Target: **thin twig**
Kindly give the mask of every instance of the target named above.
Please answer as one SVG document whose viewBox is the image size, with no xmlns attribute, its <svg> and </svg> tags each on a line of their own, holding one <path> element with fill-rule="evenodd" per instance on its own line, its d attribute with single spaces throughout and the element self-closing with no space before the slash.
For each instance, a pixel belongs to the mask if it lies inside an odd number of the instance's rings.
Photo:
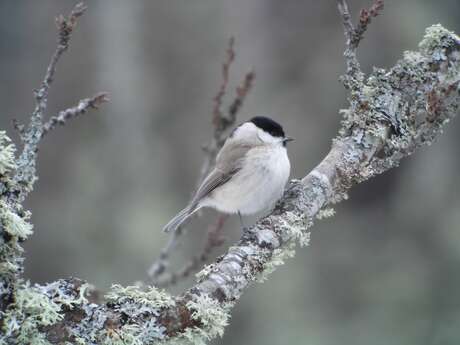
<svg viewBox="0 0 460 345">
<path fill-rule="evenodd" d="M 221 121 L 223 117 L 222 110 L 222 104 L 223 98 L 225 94 L 229 79 L 229 75 L 230 67 L 233 62 L 235 57 L 234 44 L 234 37 L 230 37 L 227 50 L 226 51 L 226 59 L 222 66 L 222 82 L 218 92 L 214 98 L 213 118 L 212 122 L 215 128 L 221 128 Z"/>
<path fill-rule="evenodd" d="M 69 48 L 69 43 L 73 32 L 77 24 L 78 18 L 83 15 L 87 8 L 83 3 L 78 3 L 73 9 L 67 18 L 61 15 L 56 18 L 56 23 L 58 31 L 58 43 L 55 51 L 52 56 L 43 80 L 38 89 L 34 90 L 35 108 L 32 114 L 29 124 L 25 127 L 14 120 L 14 126 L 18 131 L 24 147 L 19 157 L 16 172 L 14 179 L 19 189 L 11 196 L 21 202 L 31 190 L 36 179 L 36 166 L 38 146 L 40 141 L 46 132 L 53 126 L 56 118 L 52 118 L 45 124 L 43 124 L 43 118 L 47 107 L 49 90 L 54 79 L 56 71 L 57 65 L 64 52 Z M 81 101 L 78 107 L 65 110 L 66 111 L 60 113 L 67 114 L 66 117 L 71 117 L 73 112 L 76 115 L 85 111 L 89 108 L 106 100 L 106 96 L 101 93 L 98 97 Z M 83 102 L 88 102 L 87 106 Z M 80 110 L 78 108 L 82 106 Z"/>
<path fill-rule="evenodd" d="M 237 86 L 236 91 L 236 97 L 230 105 L 228 113 L 229 117 L 225 120 L 232 124 L 236 121 L 236 116 L 242 105 L 247 95 L 251 89 L 255 78 L 255 72 L 252 70 L 246 74 L 244 79 L 241 84 L 242 85 Z"/>
<path fill-rule="evenodd" d="M 251 89 L 255 78 L 255 73 L 252 71 L 248 72 L 241 83 L 236 89 L 236 95 L 229 108 L 228 114 L 222 114 L 222 105 L 229 80 L 229 75 L 230 67 L 235 58 L 234 43 L 234 38 L 231 36 L 226 53 L 226 58 L 222 66 L 222 81 L 218 91 L 214 99 L 214 104 L 212 116 L 212 121 L 214 129 L 212 138 L 208 144 L 203 147 L 205 156 L 196 188 L 197 189 L 201 183 L 211 170 L 214 165 L 216 157 L 225 140 L 228 130 L 235 124 L 237 115 L 242 106 L 247 95 Z M 165 274 L 169 265 L 169 257 L 171 253 L 176 246 L 179 238 L 186 232 L 186 228 L 181 227 L 172 234 L 167 244 L 161 251 L 159 256 L 152 264 L 148 270 L 148 274 L 150 281 L 155 285 L 161 285 L 163 281 L 168 281 L 168 286 L 177 283 L 179 279 L 185 278 L 194 270 L 199 267 L 195 262 L 197 258 L 207 258 L 211 252 L 212 248 L 205 247 L 202 253 L 189 261 L 182 269 L 175 273 L 170 273 L 168 278 L 160 277 Z M 197 212 L 194 216 L 199 217 L 201 213 Z M 226 219 L 226 217 L 222 219 L 222 226 Z"/>
<path fill-rule="evenodd" d="M 372 18 L 377 16 L 384 7 L 384 0 L 376 0 L 368 10 L 362 9 L 360 13 L 359 23 L 356 28 L 353 24 L 346 0 L 337 0 L 339 12 L 341 16 L 346 40 L 346 48 L 344 53 L 347 69 L 346 75 L 342 78 L 344 83 L 345 87 L 352 89 L 359 89 L 362 85 L 365 76 L 361 70 L 359 62 L 356 55 L 356 51 Z"/>
<path fill-rule="evenodd" d="M 40 115 L 46 109 L 48 92 L 51 85 L 54 79 L 57 64 L 64 52 L 69 48 L 69 44 L 73 31 L 76 27 L 78 18 L 83 15 L 87 8 L 85 4 L 81 2 L 75 6 L 68 17 L 66 19 L 63 15 L 59 15 L 56 19 L 56 25 L 58 29 L 58 45 L 52 57 L 43 81 L 40 88 L 35 91 L 35 96 Z"/>
<path fill-rule="evenodd" d="M 59 112 L 57 116 L 52 116 L 47 122 L 43 124 L 42 137 L 46 135 L 50 131 L 54 129 L 58 125 L 65 125 L 66 122 L 71 119 L 79 116 L 86 113 L 90 109 L 98 109 L 100 105 L 104 103 L 109 101 L 108 94 L 104 92 L 96 94 L 94 97 L 84 99 L 79 101 L 78 105 Z"/>
<path fill-rule="evenodd" d="M 368 9 L 361 9 L 358 24 L 356 28 L 354 38 L 355 42 L 351 43 L 357 46 L 367 30 L 368 25 L 370 24 L 372 19 L 378 16 L 384 7 L 384 0 L 375 0 L 372 6 Z"/>
<path fill-rule="evenodd" d="M 162 277 L 161 280 L 157 281 L 155 285 L 164 288 L 176 284 L 180 281 L 189 277 L 194 272 L 201 268 L 202 265 L 206 263 L 215 248 L 219 247 L 226 241 L 222 234 L 225 222 L 229 216 L 225 214 L 224 215 L 220 215 L 215 223 L 210 225 L 208 229 L 207 240 L 202 253 L 191 258 L 182 268 L 175 272 L 172 272 L 168 275 Z"/>
<path fill-rule="evenodd" d="M 150 282 L 157 285 L 160 278 L 166 271 L 169 265 L 169 256 L 178 243 L 178 239 L 184 231 L 184 227 L 180 227 L 171 234 L 167 243 L 165 247 L 160 251 L 160 255 L 158 257 L 151 265 L 147 272 Z"/>
</svg>

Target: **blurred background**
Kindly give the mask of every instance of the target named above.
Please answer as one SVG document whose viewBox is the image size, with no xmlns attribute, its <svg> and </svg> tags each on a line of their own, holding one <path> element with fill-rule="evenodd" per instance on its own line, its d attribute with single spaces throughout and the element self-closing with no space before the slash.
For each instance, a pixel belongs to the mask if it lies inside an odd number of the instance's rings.
<svg viewBox="0 0 460 345">
<path fill-rule="evenodd" d="M 256 71 L 256 82 L 240 113 L 238 123 L 260 113 L 275 117 L 296 140 L 289 148 L 293 177 L 303 177 L 328 151 L 339 125 L 338 109 L 347 107 L 347 94 L 337 79 L 344 69 L 342 28 L 334 1 L 253 0 L 213 1 L 98 1 L 89 1 L 89 10 L 80 21 L 69 51 L 61 61 L 50 97 L 49 116 L 99 91 L 110 91 L 112 102 L 52 133 L 43 141 L 39 158 L 39 181 L 26 206 L 32 210 L 35 234 L 26 244 L 26 277 L 37 283 L 70 276 L 83 278 L 106 290 L 113 283 L 128 284 L 145 278 L 147 268 L 168 239 L 160 228 L 186 203 L 198 177 L 203 157 L 200 147 L 211 137 L 212 100 L 221 82 L 221 68 L 229 36 L 235 36 L 237 57 L 231 72 L 231 80 L 226 105 L 233 98 L 235 87 L 251 67 Z M 248 290 L 237 305 L 223 339 L 215 340 L 214 344 L 303 344 L 318 345 L 353 344 L 459 344 L 460 338 L 460 190 L 458 180 L 460 165 L 460 121 L 453 121 L 436 144 L 419 151 L 394 170 L 352 189 L 349 201 L 338 205 L 336 217 L 315 223 L 310 247 L 302 249 L 267 281 Z M 25 123 L 33 107 L 32 89 L 38 86 L 56 44 L 54 16 L 71 11 L 74 1 L 0 1 L 0 126 L 18 143 L 11 122 L 14 117 Z M 384 13 L 373 22 L 360 48 L 359 57 L 366 72 L 374 66 L 390 68 L 406 49 L 415 50 L 427 26 L 438 23 L 460 33 L 460 2 L 456 0 L 386 0 Z M 218 216 L 215 211 L 206 211 L 202 219 L 194 221 L 173 258 L 175 268 L 204 247 L 207 225 Z M 239 237 L 238 219 L 231 217 L 225 230 L 228 239 L 217 255 Z M 371 5 L 367 1 L 349 1 L 356 20 L 359 9 Z M 171 290 L 179 291 L 191 285 L 191 279 Z"/>
</svg>

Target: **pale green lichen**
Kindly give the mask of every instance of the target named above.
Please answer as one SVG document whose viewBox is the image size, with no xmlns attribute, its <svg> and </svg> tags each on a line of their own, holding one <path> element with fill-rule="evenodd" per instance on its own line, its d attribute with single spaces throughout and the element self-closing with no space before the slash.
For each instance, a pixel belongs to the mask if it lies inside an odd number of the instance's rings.
<svg viewBox="0 0 460 345">
<path fill-rule="evenodd" d="M 5 175 L 11 171 L 16 168 L 15 159 L 14 152 L 15 154 L 15 146 L 11 142 L 5 131 L 0 131 L 0 176 Z"/>
<path fill-rule="evenodd" d="M 52 301 L 38 288 L 29 286 L 29 282 L 18 288 L 15 294 L 15 301 L 6 311 L 2 313 L 3 323 L 2 330 L 6 339 L 16 339 L 18 344 L 48 344 L 43 334 L 39 331 L 40 327 L 52 325 L 62 319 L 62 315 L 59 313 L 61 309 L 60 305 Z"/>
<path fill-rule="evenodd" d="M 223 306 L 216 300 L 207 295 L 202 295 L 191 301 L 186 304 L 187 308 L 192 311 L 191 317 L 199 322 L 203 327 L 198 330 L 199 334 L 208 340 L 218 336 L 222 337 L 224 330 L 228 323 L 230 317 L 229 310 L 231 305 L 224 304 Z"/>
<path fill-rule="evenodd" d="M 283 265 L 287 259 L 295 257 L 295 253 L 296 241 L 292 240 L 285 244 L 284 244 L 282 248 L 278 248 L 274 250 L 269 260 L 265 261 L 263 265 L 263 269 L 258 276 L 257 279 L 258 282 L 261 283 L 267 280 L 269 275 L 275 271 L 277 267 Z"/>
<path fill-rule="evenodd" d="M 426 29 L 424 38 L 419 44 L 419 49 L 423 52 L 427 54 L 431 54 L 438 49 L 443 48 L 447 45 L 452 46 L 452 40 L 457 40 L 457 42 L 460 42 L 460 38 L 453 32 L 446 29 L 440 24 L 436 24 L 431 26 Z M 445 42 L 447 40 L 450 42 Z"/>
<path fill-rule="evenodd" d="M 84 296 L 89 287 L 89 284 L 83 284 L 75 291 L 74 283 L 64 280 L 60 280 L 48 285 L 39 285 L 31 286 L 28 282 L 19 284 L 16 288 L 14 302 L 10 304 L 6 310 L 1 313 L 2 325 L 2 332 L 0 332 L 0 338 L 8 343 L 13 339 L 15 340 L 14 344 L 33 344 L 42 345 L 49 344 L 43 331 L 44 327 L 53 325 L 63 319 L 62 308 L 71 309 L 84 304 L 88 302 Z"/>
<path fill-rule="evenodd" d="M 291 212 L 286 212 L 284 217 L 280 219 L 280 223 L 279 228 L 283 233 L 285 235 L 298 241 L 301 247 L 308 246 L 310 241 L 310 234 L 307 230 L 312 226 L 312 221 L 303 213 L 300 217 L 297 213 Z"/>
<path fill-rule="evenodd" d="M 158 332 L 158 327 L 153 320 L 150 320 L 141 326 L 142 325 L 132 324 L 127 324 L 122 326 L 120 330 L 114 331 L 105 331 L 102 336 L 102 340 L 99 344 L 106 345 L 125 345 L 127 344 L 134 345 L 157 344 L 159 340 L 164 337 L 162 332 Z"/>
<path fill-rule="evenodd" d="M 4 202 L 0 200 L 0 220 L 6 232 L 13 236 L 23 239 L 25 239 L 33 233 L 33 225 L 26 221 L 30 216 L 30 213 L 25 213 L 23 218 L 21 217 L 11 210 L 9 206 Z"/>
<path fill-rule="evenodd" d="M 403 56 L 404 60 L 414 65 L 416 65 L 422 62 L 423 62 L 424 57 L 420 52 L 416 51 L 405 51 L 403 54 Z"/>
<path fill-rule="evenodd" d="M 208 264 L 210 265 L 205 265 L 200 271 L 195 274 L 195 276 L 198 282 L 202 281 L 204 279 L 209 276 L 210 273 L 214 270 L 215 270 L 215 264 Z"/>
<path fill-rule="evenodd" d="M 49 298 L 53 300 L 53 302 L 66 307 L 70 310 L 77 306 L 87 303 L 88 301 L 86 297 L 89 291 L 93 287 L 87 283 L 83 283 L 78 289 L 77 293 L 75 293 L 73 286 L 66 286 L 68 285 L 65 281 L 59 280 L 54 282 L 47 285 L 42 286 L 38 285 L 34 287 L 40 291 Z"/>
<path fill-rule="evenodd" d="M 172 306 L 175 304 L 173 297 L 168 293 L 153 286 L 149 287 L 145 291 L 136 286 L 130 286 L 124 287 L 115 283 L 109 292 L 105 296 L 107 300 L 126 307 L 130 304 L 133 304 L 146 307 L 151 309 L 155 309 Z"/>
<path fill-rule="evenodd" d="M 333 217 L 335 214 L 336 213 L 334 209 L 330 207 L 326 207 L 328 208 L 321 209 L 317 214 L 316 217 L 319 221 L 320 220 Z"/>
<path fill-rule="evenodd" d="M 100 343 L 105 345 L 140 344 L 151 344 L 165 338 L 165 327 L 159 326 L 156 322 L 161 309 L 174 306 L 175 304 L 173 297 L 164 291 L 153 287 L 149 287 L 145 290 L 141 289 L 137 286 L 130 286 L 124 287 L 115 283 L 105 297 L 108 303 L 112 305 L 114 309 L 122 313 L 128 317 L 128 322 L 116 331 L 106 331 L 105 334 L 99 335 Z M 142 321 L 147 317 L 148 321 Z"/>
<path fill-rule="evenodd" d="M 231 303 L 224 303 L 222 304 L 208 295 L 204 294 L 199 296 L 194 296 L 194 300 L 187 302 L 186 307 L 190 310 L 192 318 L 199 322 L 200 326 L 186 328 L 183 332 L 177 334 L 173 337 L 167 337 L 158 344 L 165 345 L 206 345 L 208 341 L 218 336 L 222 337 L 226 326 L 227 326 L 230 318 Z"/>
</svg>

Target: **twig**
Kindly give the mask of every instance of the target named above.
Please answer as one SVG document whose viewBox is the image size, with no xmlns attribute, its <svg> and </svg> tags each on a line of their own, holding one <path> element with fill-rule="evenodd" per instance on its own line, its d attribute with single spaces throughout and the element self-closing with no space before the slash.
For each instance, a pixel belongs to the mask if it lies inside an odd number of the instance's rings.
<svg viewBox="0 0 460 345">
<path fill-rule="evenodd" d="M 338 5 L 338 9 L 342 19 L 346 41 L 346 48 L 344 54 L 346 60 L 347 70 L 346 74 L 343 78 L 344 85 L 348 88 L 353 89 L 359 89 L 362 85 L 365 76 L 361 70 L 359 62 L 356 55 L 356 51 L 372 18 L 377 16 L 384 7 L 384 0 L 376 0 L 370 8 L 369 10 L 363 9 L 361 10 L 360 15 L 359 22 L 356 28 L 353 24 L 346 0 L 337 0 Z"/>
<path fill-rule="evenodd" d="M 255 78 L 255 72 L 251 70 L 246 74 L 244 79 L 242 83 L 236 89 L 236 96 L 229 108 L 228 112 L 229 116 L 226 120 L 232 124 L 236 121 L 236 116 L 242 105 L 247 95 L 251 89 Z"/>
<path fill-rule="evenodd" d="M 16 162 L 16 168 L 10 178 L 8 192 L 3 194 L 0 209 L 0 215 L 7 209 L 20 220 L 26 214 L 21 204 L 33 188 L 34 183 L 37 179 L 36 169 L 38 148 L 40 141 L 47 132 L 55 127 L 58 123 L 63 124 L 66 120 L 84 113 L 90 108 L 95 108 L 102 103 L 107 101 L 107 94 L 100 93 L 91 98 L 80 101 L 78 105 L 60 112 L 57 116 L 52 117 L 44 123 L 44 118 L 48 103 L 49 91 L 55 76 L 57 65 L 65 51 L 69 48 L 71 36 L 77 24 L 77 19 L 85 13 L 86 7 L 83 3 L 79 3 L 73 9 L 68 17 L 60 16 L 56 19 L 58 33 L 57 46 L 51 58 L 42 81 L 38 89 L 34 90 L 35 107 L 30 117 L 30 121 L 25 126 L 13 121 L 14 127 L 18 132 L 24 146 Z M 23 268 L 19 265 L 9 265 L 9 270 L 4 270 L 0 276 L 0 283 L 3 287 L 1 292 L 14 291 L 13 285 L 17 283 Z M 11 262 L 23 263 L 22 249 L 15 244 L 19 240 L 14 236 L 5 236 L 2 225 L 0 242 L 4 245 L 9 242 L 8 247 L 16 249 L 9 251 Z M 6 300 L 5 306 L 12 302 L 3 295 L 0 299 L 0 306 Z M 21 237 L 21 241 L 25 241 L 25 237 Z M 1 253 L 5 253 L 3 248 Z"/>
<path fill-rule="evenodd" d="M 160 255 L 158 257 L 151 265 L 147 272 L 150 282 L 155 285 L 157 284 L 160 278 L 166 271 L 169 265 L 169 256 L 172 251 L 176 246 L 179 238 L 184 230 L 183 226 L 179 228 L 171 234 L 167 243 L 165 247 L 160 251 Z"/>
<path fill-rule="evenodd" d="M 176 284 L 180 281 L 187 278 L 194 272 L 201 268 L 202 265 L 206 263 L 214 249 L 220 247 L 225 242 L 225 238 L 222 236 L 224 225 L 229 216 L 224 214 L 225 215 L 220 215 L 215 223 L 210 225 L 208 229 L 207 240 L 202 253 L 191 258 L 182 268 L 175 272 L 173 272 L 157 281 L 155 286 L 164 288 Z"/>
<path fill-rule="evenodd" d="M 75 6 L 68 17 L 66 19 L 63 15 L 59 15 L 56 19 L 56 25 L 58 29 L 58 45 L 52 57 L 43 81 L 40 88 L 35 91 L 35 98 L 40 111 L 35 110 L 40 116 L 46 108 L 48 92 L 51 85 L 54 79 L 57 64 L 63 53 L 68 49 L 71 36 L 77 24 L 78 18 L 83 15 L 87 8 L 88 7 L 82 2 Z"/>
<path fill-rule="evenodd" d="M 67 18 L 61 15 L 56 18 L 56 23 L 58 31 L 58 43 L 55 51 L 52 56 L 43 80 L 38 89 L 34 90 L 35 108 L 32 114 L 29 124 L 25 127 L 14 120 L 14 128 L 18 130 L 19 134 L 24 146 L 18 160 L 16 174 L 13 179 L 18 188 L 18 190 L 10 196 L 20 202 L 24 199 L 31 190 L 36 179 L 36 166 L 38 146 L 40 141 L 47 132 L 55 127 L 57 123 L 63 123 L 70 118 L 84 113 L 90 108 L 95 108 L 102 103 L 107 101 L 107 94 L 101 93 L 89 99 L 85 99 L 79 102 L 78 106 L 60 112 L 58 116 L 53 117 L 44 124 L 43 119 L 47 106 L 49 91 L 56 72 L 57 65 L 64 52 L 69 49 L 69 43 L 73 32 L 77 24 L 78 18 L 83 15 L 87 8 L 83 3 L 78 3 L 73 9 Z"/>
<path fill-rule="evenodd" d="M 227 50 L 226 51 L 227 56 L 225 61 L 222 66 L 222 82 L 218 92 L 214 98 L 213 118 L 212 122 L 215 128 L 221 128 L 221 121 L 223 117 L 222 110 L 222 104 L 223 98 L 225 94 L 229 79 L 229 75 L 230 67 L 233 62 L 235 57 L 234 44 L 234 37 L 230 37 Z"/>
<path fill-rule="evenodd" d="M 372 18 L 377 17 L 384 8 L 384 0 L 375 0 L 372 6 L 368 9 L 361 9 L 359 18 L 359 22 L 356 28 L 354 38 L 353 36 L 354 41 L 352 43 L 357 47 L 360 41 L 363 37 L 366 31 L 368 26 L 371 22 Z"/>
<path fill-rule="evenodd" d="M 100 105 L 104 103 L 109 101 L 108 94 L 104 92 L 101 92 L 92 97 L 81 100 L 78 105 L 59 112 L 57 116 L 52 116 L 43 126 L 42 137 L 46 135 L 50 131 L 54 129 L 58 125 L 64 125 L 69 120 L 84 114 L 90 109 L 98 109 Z"/>
<path fill-rule="evenodd" d="M 214 100 L 213 114 L 212 121 L 214 129 L 211 141 L 203 148 L 205 156 L 196 188 L 197 189 L 214 165 L 217 154 L 224 143 L 228 130 L 235 124 L 237 115 L 242 106 L 247 95 L 253 86 L 255 75 L 253 71 L 248 72 L 241 83 L 236 89 L 236 95 L 229 108 L 228 114 L 224 115 L 222 112 L 222 104 L 229 80 L 229 75 L 230 67 L 235 58 L 234 43 L 234 38 L 231 36 L 226 53 L 226 58 L 222 66 L 222 81 Z M 160 275 L 165 274 L 169 264 L 169 258 L 170 254 L 176 246 L 178 240 L 187 230 L 180 227 L 176 232 L 172 233 L 167 245 L 162 249 L 159 257 L 153 262 L 148 270 L 148 276 L 151 282 L 155 285 L 161 285 L 163 280 Z M 195 258 L 192 258 L 186 266 L 177 273 L 171 273 L 169 277 L 175 276 L 174 282 L 168 283 L 168 285 L 174 284 L 178 281 L 180 277 L 188 276 L 192 270 L 198 267 L 195 263 Z M 212 249 L 205 247 L 202 254 L 196 257 L 208 257 Z M 195 213 L 195 217 L 200 216 L 200 213 Z M 222 218 L 222 222 L 225 222 L 226 218 Z M 187 271 L 186 267 L 191 267 Z M 165 279 L 170 280 L 171 278 Z"/>
</svg>

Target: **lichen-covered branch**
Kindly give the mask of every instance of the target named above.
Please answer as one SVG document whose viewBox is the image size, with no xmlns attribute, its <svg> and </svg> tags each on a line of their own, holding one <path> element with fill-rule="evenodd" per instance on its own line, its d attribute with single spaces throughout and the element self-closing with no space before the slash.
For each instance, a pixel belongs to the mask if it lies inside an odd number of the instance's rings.
<svg viewBox="0 0 460 345">
<path fill-rule="evenodd" d="M 59 125 L 65 125 L 68 120 L 75 118 L 86 113 L 91 109 L 98 109 L 100 105 L 109 101 L 108 93 L 104 92 L 101 92 L 90 98 L 83 99 L 79 101 L 78 105 L 64 110 L 59 112 L 57 116 L 52 116 L 48 121 L 43 124 L 42 133 L 42 137 L 49 133 L 50 131 L 54 129 Z"/>
<path fill-rule="evenodd" d="M 221 336 L 228 322 L 231 308 L 251 284 L 266 280 L 270 273 L 286 259 L 294 255 L 296 244 L 307 245 L 309 241 L 309 232 L 314 220 L 331 213 L 330 206 L 346 198 L 347 191 L 355 185 L 398 165 L 401 160 L 423 146 L 433 143 L 442 131 L 443 126 L 458 113 L 460 102 L 460 38 L 439 25 L 428 28 L 417 52 L 409 52 L 389 70 L 375 69 L 372 74 L 355 84 L 350 96 L 350 107 L 341 111 L 343 118 L 338 136 L 333 140 L 330 152 L 315 168 L 302 179 L 291 181 L 284 195 L 271 214 L 265 217 L 244 233 L 240 240 L 212 264 L 204 268 L 197 276 L 197 283 L 185 292 L 174 297 L 153 287 L 146 289 L 114 285 L 105 297 L 105 302 L 97 304 L 92 298 L 90 286 L 77 279 L 61 280 L 48 284 L 31 286 L 24 282 L 16 284 L 13 292 L 0 285 L 0 291 L 10 297 L 0 300 L 0 344 L 66 344 L 202 344 L 209 339 Z M 0 178 L 3 194 L 8 192 L 15 165 L 14 148 L 4 134 L 0 132 Z M 14 213 L 1 204 L 1 230 L 18 239 L 30 233 L 31 227 L 25 220 L 27 215 Z M 1 242 L 2 266 L 8 256 L 9 242 Z M 401 131 L 395 132 L 389 118 L 398 118 Z"/>
<path fill-rule="evenodd" d="M 22 280 L 21 275 L 23 271 L 23 249 L 21 245 L 32 233 L 33 226 L 29 221 L 31 213 L 23 209 L 22 202 L 32 190 L 37 177 L 36 168 L 39 143 L 44 136 L 58 124 L 63 124 L 69 119 L 85 113 L 91 108 L 96 108 L 107 100 L 107 93 L 100 93 L 91 98 L 81 100 L 77 106 L 62 111 L 48 120 L 44 120 L 47 107 L 50 88 L 54 79 L 58 63 L 64 53 L 68 49 L 71 36 L 77 24 L 77 19 L 85 13 L 86 7 L 83 3 L 78 3 L 68 17 L 60 16 L 56 19 L 58 33 L 57 48 L 52 56 L 43 80 L 38 89 L 34 91 L 35 107 L 27 125 L 21 125 L 15 121 L 15 127 L 18 132 L 23 145 L 21 153 L 16 157 L 16 148 L 4 131 L 0 131 L 0 330 L 0 344 L 46 344 L 45 334 L 38 331 L 61 320 L 64 305 L 68 308 L 87 300 L 83 296 L 86 290 L 82 288 L 80 296 L 72 296 L 75 286 L 74 281 L 67 291 L 57 282 L 44 287 L 30 287 L 29 283 Z M 50 303 L 51 298 L 57 298 L 57 304 Z"/>
<path fill-rule="evenodd" d="M 375 1 L 369 10 L 362 9 L 360 13 L 359 21 L 356 27 L 353 23 L 351 17 L 346 0 L 337 0 L 338 9 L 342 19 L 346 41 L 346 48 L 344 54 L 347 66 L 347 72 L 343 77 L 345 87 L 352 90 L 359 89 L 359 83 L 362 83 L 364 78 L 364 74 L 361 70 L 359 62 L 356 53 L 357 49 L 372 18 L 378 16 L 383 9 L 384 5 L 384 0 L 375 0 Z"/>
<path fill-rule="evenodd" d="M 58 44 L 49 64 L 44 78 L 39 88 L 34 91 L 35 101 L 35 108 L 28 126 L 24 126 L 16 124 L 18 131 L 23 142 L 24 147 L 17 161 L 16 173 L 13 179 L 18 188 L 15 192 L 14 195 L 18 202 L 22 202 L 30 191 L 32 191 L 33 185 L 37 178 L 36 169 L 36 164 L 38 148 L 39 143 L 43 136 L 44 127 L 43 122 L 44 114 L 47 108 L 49 91 L 54 78 L 58 63 L 64 53 L 69 48 L 69 44 L 73 31 L 76 27 L 78 18 L 83 15 L 87 8 L 83 3 L 78 3 L 67 18 L 61 15 L 56 18 L 56 23 L 58 30 Z"/>
</svg>

